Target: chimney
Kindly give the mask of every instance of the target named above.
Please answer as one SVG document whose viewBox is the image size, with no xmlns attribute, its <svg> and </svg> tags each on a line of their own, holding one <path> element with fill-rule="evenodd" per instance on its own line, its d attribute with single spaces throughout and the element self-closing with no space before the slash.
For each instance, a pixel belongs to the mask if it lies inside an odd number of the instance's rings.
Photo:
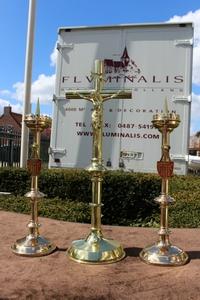
<svg viewBox="0 0 200 300">
<path fill-rule="evenodd" d="M 4 115 L 10 115 L 11 114 L 11 110 L 12 110 L 11 106 L 5 106 L 4 109 Z"/>
</svg>

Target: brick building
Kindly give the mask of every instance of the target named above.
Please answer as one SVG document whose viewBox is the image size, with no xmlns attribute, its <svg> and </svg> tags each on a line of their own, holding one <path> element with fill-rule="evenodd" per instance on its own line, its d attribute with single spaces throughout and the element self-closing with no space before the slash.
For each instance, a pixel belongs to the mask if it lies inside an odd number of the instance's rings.
<svg viewBox="0 0 200 300">
<path fill-rule="evenodd" d="M 192 135 L 194 136 L 190 136 L 189 152 L 191 155 L 195 155 L 200 156 L 200 137 L 197 135 Z"/>
<path fill-rule="evenodd" d="M 2 166 L 7 165 L 19 165 L 20 157 L 21 135 L 21 131 L 22 115 L 18 113 L 12 112 L 12 107 L 7 105 L 4 109 L 3 113 L 0 117 L 0 163 Z M 47 128 L 42 134 L 41 139 L 41 158 L 44 162 L 48 162 L 48 146 L 49 148 L 51 129 Z M 33 138 L 30 133 L 30 145 Z"/>
<path fill-rule="evenodd" d="M 8 126 L 12 127 L 14 131 L 21 133 L 21 129 L 22 115 L 17 113 L 12 112 L 12 107 L 10 106 L 6 106 L 5 108 L 4 106 L 4 111 L 2 115 L 0 117 L 0 126 L 3 127 Z"/>
</svg>

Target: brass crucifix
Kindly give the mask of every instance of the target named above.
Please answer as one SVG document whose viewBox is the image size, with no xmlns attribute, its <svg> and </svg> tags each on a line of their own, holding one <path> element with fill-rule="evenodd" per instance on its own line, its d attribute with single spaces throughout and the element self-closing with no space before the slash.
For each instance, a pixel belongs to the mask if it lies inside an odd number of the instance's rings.
<svg viewBox="0 0 200 300">
<path fill-rule="evenodd" d="M 79 262 L 90 263 L 108 263 L 118 261 L 124 257 L 124 251 L 117 241 L 110 240 L 103 238 L 101 230 L 101 214 L 102 182 L 103 172 L 105 169 L 102 158 L 102 141 L 103 119 L 103 103 L 108 100 L 113 99 L 132 99 L 132 91 L 130 90 L 126 91 L 120 90 L 116 92 L 116 90 L 104 90 L 103 87 L 105 81 L 104 76 L 104 62 L 99 60 L 95 60 L 95 71 L 91 73 L 92 77 L 94 80 L 94 89 L 86 91 L 84 90 L 70 90 L 65 93 L 67 99 L 83 99 L 93 103 L 92 122 L 93 133 L 92 156 L 92 165 L 86 169 L 91 172 L 92 189 L 91 218 L 91 232 L 85 240 L 74 241 L 68 252 L 70 258 Z"/>
</svg>

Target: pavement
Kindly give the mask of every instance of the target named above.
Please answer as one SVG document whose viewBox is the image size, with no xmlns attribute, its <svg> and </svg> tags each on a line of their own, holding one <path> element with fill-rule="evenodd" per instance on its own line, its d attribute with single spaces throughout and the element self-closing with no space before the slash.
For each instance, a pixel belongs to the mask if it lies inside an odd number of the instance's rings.
<svg viewBox="0 0 200 300">
<path fill-rule="evenodd" d="M 115 239 L 122 244 L 126 252 L 126 257 L 122 260 L 116 263 L 104 265 L 88 265 L 75 262 L 69 259 L 66 255 L 66 251 L 73 240 L 85 238 L 89 232 L 90 225 L 60 221 L 46 218 L 40 218 L 40 222 L 42 226 L 40 230 L 41 235 L 47 237 L 57 246 L 57 250 L 48 256 L 38 257 L 23 257 L 12 254 L 11 246 L 17 239 L 21 238 L 27 234 L 27 230 L 26 225 L 29 220 L 29 216 L 10 212 L 0 211 L 0 300 L 12 299 L 27 300 L 54 299 L 79 300 L 141 300 L 146 299 L 179 300 L 200 299 L 200 229 L 173 229 L 170 238 L 171 243 L 187 251 L 190 258 L 189 263 L 183 266 L 175 267 L 166 267 L 149 265 L 142 262 L 139 258 L 139 253 L 143 247 L 153 243 L 157 240 L 157 229 L 111 226 L 102 226 L 103 233 L 105 237 Z"/>
</svg>

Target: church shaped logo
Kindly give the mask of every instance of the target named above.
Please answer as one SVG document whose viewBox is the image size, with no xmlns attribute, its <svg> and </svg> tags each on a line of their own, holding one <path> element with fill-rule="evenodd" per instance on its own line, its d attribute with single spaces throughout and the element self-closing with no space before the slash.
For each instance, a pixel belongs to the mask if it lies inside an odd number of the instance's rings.
<svg viewBox="0 0 200 300">
<path fill-rule="evenodd" d="M 112 59 L 104 59 L 104 62 L 105 74 L 108 74 L 113 73 L 117 75 L 126 75 L 127 73 L 131 73 L 136 78 L 138 74 L 142 73 L 141 72 L 140 68 L 137 65 L 134 60 L 129 57 L 128 52 L 126 47 L 125 47 L 122 55 L 120 59 L 121 60 L 116 61 Z"/>
</svg>

